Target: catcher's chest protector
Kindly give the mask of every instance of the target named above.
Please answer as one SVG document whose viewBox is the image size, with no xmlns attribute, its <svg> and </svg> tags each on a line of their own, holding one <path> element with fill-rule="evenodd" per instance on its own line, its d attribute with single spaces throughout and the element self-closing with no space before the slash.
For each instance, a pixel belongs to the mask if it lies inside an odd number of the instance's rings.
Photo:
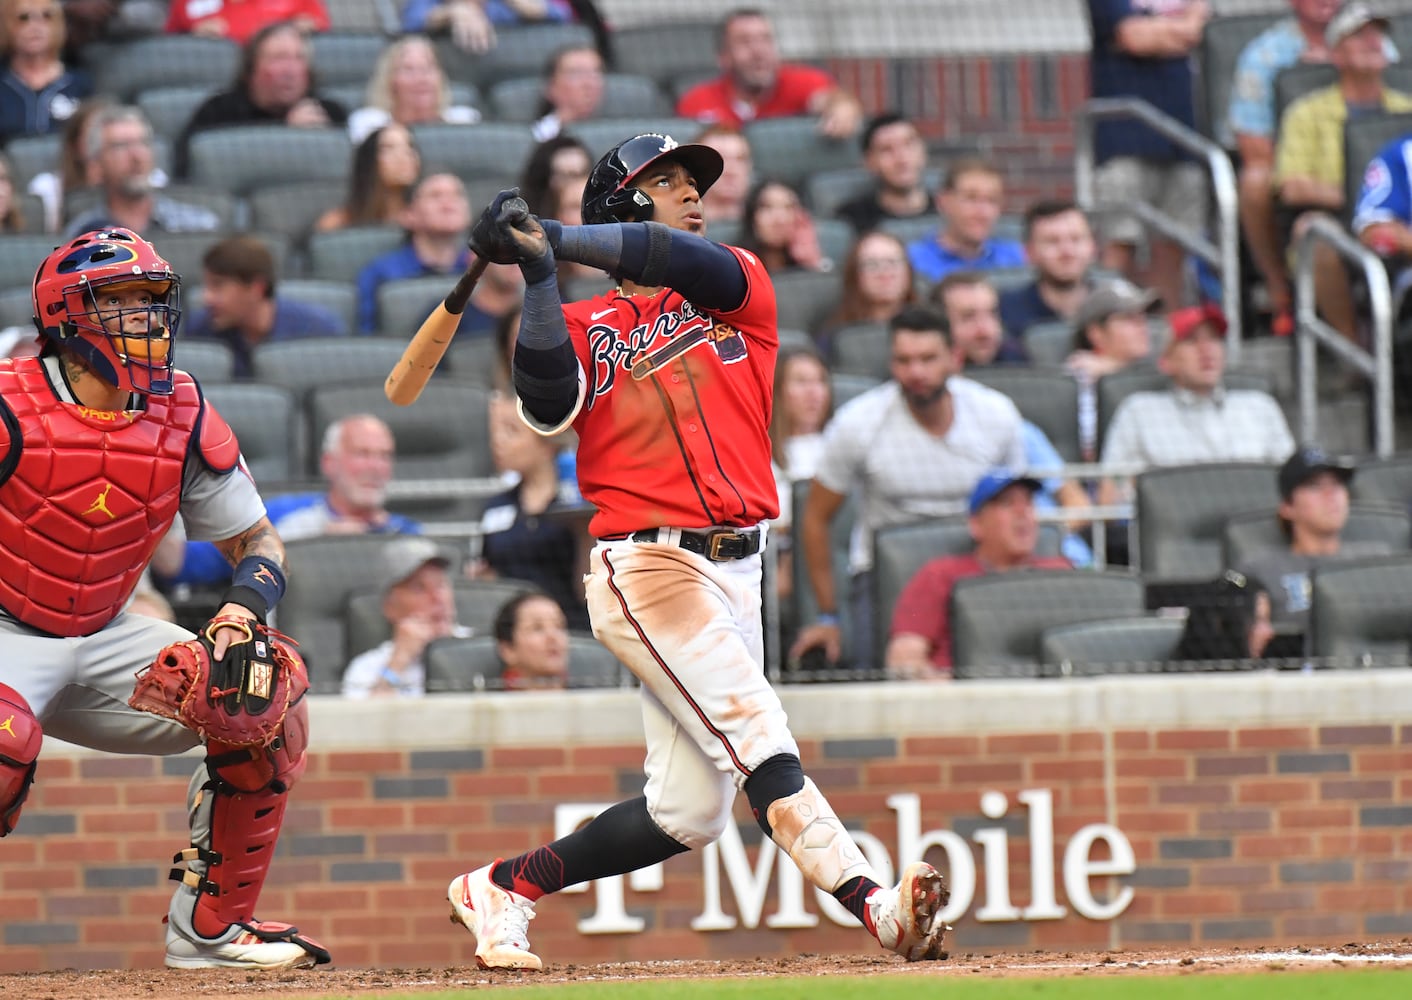
<svg viewBox="0 0 1412 1000">
<path fill-rule="evenodd" d="M 0 604 L 21 622 L 58 636 L 89 635 L 108 623 L 120 610 L 178 511 L 187 446 L 201 410 L 200 395 L 190 377 L 179 373 L 174 395 L 148 398 L 146 412 L 110 414 L 56 400 L 38 358 L 0 362 L 0 397 L 13 419 L 5 419 L 9 447 L 0 459 L 0 473 L 9 472 L 0 486 Z"/>
</svg>

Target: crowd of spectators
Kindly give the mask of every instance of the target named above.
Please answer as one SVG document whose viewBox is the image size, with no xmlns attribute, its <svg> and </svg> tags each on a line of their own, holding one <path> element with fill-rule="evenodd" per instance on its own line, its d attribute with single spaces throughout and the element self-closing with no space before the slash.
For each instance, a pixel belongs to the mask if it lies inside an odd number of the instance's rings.
<svg viewBox="0 0 1412 1000">
<path fill-rule="evenodd" d="M 746 8 L 724 17 L 714 41 L 719 74 L 682 90 L 674 110 L 723 155 L 725 170 L 702 204 L 708 227 L 757 255 L 774 276 L 815 275 L 833 282 L 817 321 L 784 345 L 777 366 L 772 440 L 782 512 L 771 537 L 781 554 L 777 584 L 784 607 L 806 581 L 819 618 L 787 623 L 789 657 L 871 664 L 875 635 L 888 635 L 884 665 L 898 677 L 943 676 L 950 668 L 946 594 L 956 578 L 1029 566 L 1087 567 L 1096 561 L 1087 507 L 1130 500 L 1129 477 L 1146 468 L 1206 462 L 1282 463 L 1278 514 L 1291 547 L 1240 568 L 1260 586 L 1276 623 L 1307 611 L 1309 561 L 1362 550 L 1338 547 L 1339 512 L 1346 518 L 1350 466 L 1297 447 L 1280 404 L 1268 391 L 1227 386 L 1226 318 L 1180 245 L 1121 210 L 1088 214 L 1058 191 L 1016 207 L 1002 163 L 970 153 L 933 161 L 922 121 L 864 104 L 822 68 L 783 60 L 770 17 Z M 403 35 L 383 47 L 359 104 L 332 98 L 320 83 L 310 34 L 329 30 L 329 11 L 317 0 L 172 2 L 164 28 L 241 45 L 236 77 L 197 104 L 171 142 L 170 177 L 158 153 L 162 140 L 140 108 L 94 94 L 91 76 L 71 58 L 58 0 L 6 0 L 0 136 L 63 135 L 59 158 L 23 190 L 0 159 L 0 229 L 23 230 L 22 193 L 41 199 L 40 229 L 68 235 L 115 224 L 153 235 L 220 233 L 201 258 L 199 306 L 188 310 L 182 334 L 229 347 L 235 380 L 252 379 L 261 345 L 295 338 L 390 334 L 379 295 L 400 281 L 462 272 L 476 181 L 423 154 L 418 127 L 472 125 L 493 114 L 493 102 L 467 98 L 438 55 L 442 36 L 464 52 L 484 53 L 525 23 L 592 21 L 591 5 L 543 0 L 412 0 L 401 7 Z M 1412 110 L 1412 98 L 1387 83 L 1390 22 L 1357 0 L 1290 0 L 1290 17 L 1256 37 L 1239 60 L 1224 140 L 1238 152 L 1241 223 L 1256 298 L 1275 336 L 1291 331 L 1290 242 L 1319 214 L 1353 218 L 1352 231 L 1396 268 L 1412 255 L 1412 139 L 1393 142 L 1367 166 L 1362 198 L 1346 206 L 1342 140 L 1344 123 L 1378 111 Z M 474 556 L 463 566 L 425 538 L 389 550 L 380 586 L 393 639 L 354 658 L 342 680 L 346 694 L 422 693 L 424 646 L 458 634 L 451 577 L 530 581 L 537 590 L 494 627 L 507 677 L 563 676 L 560 632 L 586 628 L 582 597 L 583 525 L 563 492 L 561 457 L 574 444 L 529 434 L 501 399 L 488 413 L 490 457 L 506 488 L 484 504 Z M 353 321 L 282 291 L 275 255 L 257 233 L 239 233 L 193 189 L 192 138 L 210 130 L 252 124 L 347 132 L 348 170 L 297 240 L 347 230 L 399 229 L 401 241 L 359 263 Z M 1213 16 L 1206 0 L 1090 0 L 1093 96 L 1139 97 L 1189 127 L 1198 127 L 1192 61 Z M 560 46 L 543 63 L 527 156 L 501 165 L 537 214 L 573 225 L 594 154 L 574 127 L 603 116 L 612 54 L 594 43 Z M 335 533 L 420 533 L 424 526 L 387 509 L 395 440 L 381 420 L 364 413 L 330 425 L 318 459 L 325 490 L 271 499 L 271 515 L 285 539 Z M 1149 203 L 1195 235 L 1208 229 L 1206 173 L 1174 144 L 1139 125 L 1101 122 L 1096 134 L 1096 199 L 1109 207 Z M 856 150 L 857 184 L 825 206 L 807 182 L 758 172 L 749 127 L 768 118 L 813 116 L 820 138 Z M 926 563 L 895 608 L 873 607 L 872 536 L 892 525 L 958 516 L 966 519 L 975 551 Z M 986 384 L 998 366 L 1067 370 L 1077 384 L 1077 454 L 1063 454 L 1021 397 Z M 523 288 L 517 268 L 491 265 L 463 314 L 462 340 L 496 338 L 502 366 L 512 346 Z M 1319 313 L 1352 341 L 1366 335 L 1349 272 L 1323 248 L 1316 272 Z M 1281 69 L 1328 61 L 1337 77 L 1279 109 L 1273 84 Z M 1146 370 L 1166 380 L 1126 397 L 1100 427 L 1097 385 L 1109 375 Z M 161 584 L 215 584 L 223 566 L 196 542 Z M 830 526 L 850 496 L 858 505 L 846 580 L 834 579 Z M 869 358 L 869 388 L 839 399 L 834 361 Z M 1035 556 L 1040 521 L 1058 521 L 1062 556 Z M 604 276 L 564 264 L 559 277 L 565 293 Z M 1057 331 L 1058 351 L 1041 360 L 1035 331 Z M 1084 478 L 1059 471 L 1081 459 L 1109 471 Z M 550 639 L 517 645 L 520 617 Z M 810 483 L 802 511 L 793 503 L 802 482 Z M 842 620 L 856 648 L 843 649 Z"/>
</svg>

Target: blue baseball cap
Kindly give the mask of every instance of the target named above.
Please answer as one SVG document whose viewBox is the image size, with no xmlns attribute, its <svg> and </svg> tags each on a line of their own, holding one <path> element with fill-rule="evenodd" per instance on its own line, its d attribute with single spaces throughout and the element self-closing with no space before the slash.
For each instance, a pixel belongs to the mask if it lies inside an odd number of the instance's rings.
<svg viewBox="0 0 1412 1000">
<path fill-rule="evenodd" d="M 995 469 L 983 476 L 974 487 L 969 500 L 969 513 L 974 516 L 988 503 L 1009 487 L 1019 484 L 1027 487 L 1032 495 L 1043 489 L 1042 483 L 1037 479 L 1006 469 Z"/>
</svg>

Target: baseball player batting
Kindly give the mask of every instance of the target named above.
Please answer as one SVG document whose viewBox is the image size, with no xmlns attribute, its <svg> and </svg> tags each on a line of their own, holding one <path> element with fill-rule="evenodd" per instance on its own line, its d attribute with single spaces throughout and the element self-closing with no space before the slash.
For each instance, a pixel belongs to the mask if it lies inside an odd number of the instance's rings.
<svg viewBox="0 0 1412 1000">
<path fill-rule="evenodd" d="M 237 438 L 188 374 L 173 367 L 173 336 L 178 327 L 180 279 L 152 245 L 128 229 L 91 231 L 58 247 L 39 267 L 33 281 L 33 307 L 41 348 L 39 357 L 0 360 L 0 647 L 5 651 L 0 708 L 0 837 L 13 831 L 37 768 L 42 733 L 98 750 L 130 754 L 175 754 L 204 743 L 207 752 L 188 789 L 191 846 L 175 856 L 177 886 L 168 909 L 165 962 L 173 968 L 286 969 L 330 961 L 327 951 L 289 925 L 257 920 L 253 911 L 270 866 L 290 789 L 305 768 L 307 676 L 289 642 L 262 623 L 284 591 L 284 550 L 240 455 Z M 192 536 L 214 540 L 236 568 L 218 613 L 196 638 L 178 626 L 123 610 L 143 570 L 179 512 Z"/>
<path fill-rule="evenodd" d="M 575 833 L 507 861 L 498 859 L 449 883 L 452 917 L 476 935 L 478 964 L 487 968 L 541 969 L 526 934 L 537 900 L 566 886 L 634 871 L 714 841 L 729 823 L 736 790 L 743 789 L 762 828 L 814 884 L 838 898 L 885 947 L 911 960 L 941 958 L 946 893 L 942 876 L 925 861 L 908 864 L 897 887 L 883 886 L 819 789 L 805 776 L 785 712 L 763 669 L 760 556 L 767 521 L 778 514 L 768 435 L 778 338 L 773 286 L 761 262 L 748 252 L 707 241 L 700 198 L 723 172 L 721 156 L 704 145 L 680 145 L 666 135 L 644 134 L 623 141 L 598 160 L 584 189 L 582 227 L 530 217 L 513 190 L 500 193 L 472 229 L 471 247 L 484 258 L 521 265 L 527 288 L 512 368 L 520 415 L 537 432 L 554 435 L 571 425 L 579 434 L 578 475 L 584 498 L 597 508 L 587 597 L 594 633 L 640 679 L 647 749 L 645 795 L 615 805 Z M 621 282 L 617 290 L 589 301 L 561 305 L 555 277 L 556 258 L 602 268 Z"/>
</svg>

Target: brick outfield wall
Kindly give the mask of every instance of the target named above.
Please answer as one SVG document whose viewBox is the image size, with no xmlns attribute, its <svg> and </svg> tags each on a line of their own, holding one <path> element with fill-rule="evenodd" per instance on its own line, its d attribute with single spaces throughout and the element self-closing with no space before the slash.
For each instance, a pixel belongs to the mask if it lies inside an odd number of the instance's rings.
<svg viewBox="0 0 1412 1000">
<path fill-rule="evenodd" d="M 1412 724 L 1318 724 L 1210 729 L 1170 728 L 802 740 L 804 761 L 851 829 L 868 831 L 896 858 L 898 825 L 887 796 L 915 791 L 920 797 L 922 831 L 948 828 L 970 843 L 978 874 L 976 904 L 956 923 L 955 948 L 1057 949 L 1164 943 L 1334 943 L 1412 933 Z M 642 747 L 634 741 L 580 746 L 570 745 L 321 752 L 314 754 L 292 803 L 260 915 L 293 921 L 331 947 L 340 966 L 440 966 L 473 962 L 472 938 L 448 922 L 444 886 L 459 871 L 551 838 L 556 804 L 613 801 L 639 790 Z M 159 966 L 169 854 L 185 844 L 184 789 L 194 760 L 46 754 L 19 830 L 0 844 L 1 970 Z M 626 891 L 626 909 L 647 921 L 647 933 L 587 936 L 574 926 L 593 912 L 593 895 L 565 895 L 542 902 L 531 932 L 536 949 L 551 962 L 688 957 L 764 956 L 802 952 L 872 952 L 876 946 L 861 931 L 822 920 L 814 929 L 695 932 L 688 924 L 704 910 L 700 859 L 693 853 L 668 861 L 660 892 Z M 1070 911 L 1062 921 L 986 923 L 974 919 L 987 885 L 976 831 L 999 826 L 1008 831 L 1011 899 L 1020 908 L 1030 901 L 1030 847 L 1025 809 L 1016 798 L 1023 789 L 1052 790 L 1056 870 L 1068 842 L 1087 824 L 1111 822 L 1131 841 L 1136 861 L 1131 905 L 1112 923 L 1076 916 L 1057 873 L 1057 902 Z M 1010 810 L 999 822 L 981 815 L 981 795 L 1003 792 Z M 753 862 L 761 834 L 738 808 L 741 834 Z M 778 883 L 773 880 L 763 914 L 775 913 Z M 1097 878 L 1093 895 L 1106 899 L 1105 879 Z M 724 910 L 734 912 L 734 895 L 724 890 Z"/>
</svg>

